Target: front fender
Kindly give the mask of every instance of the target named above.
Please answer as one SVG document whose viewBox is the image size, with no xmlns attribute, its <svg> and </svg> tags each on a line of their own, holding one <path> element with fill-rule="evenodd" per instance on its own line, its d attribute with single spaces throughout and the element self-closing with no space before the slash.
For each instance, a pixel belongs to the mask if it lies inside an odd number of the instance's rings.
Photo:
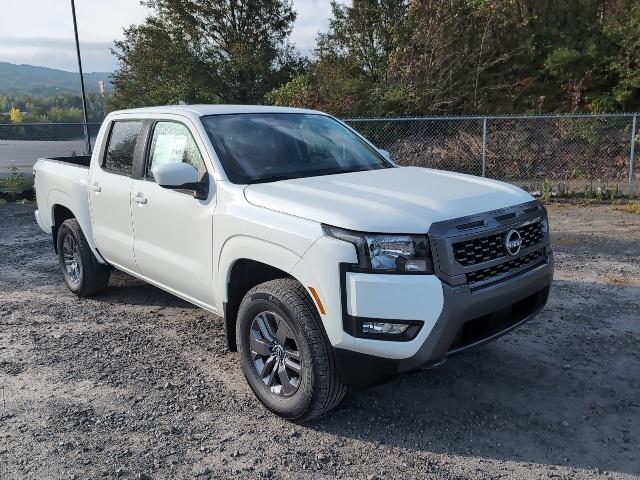
<svg viewBox="0 0 640 480">
<path fill-rule="evenodd" d="M 291 274 L 293 268 L 301 257 L 296 253 L 286 248 L 263 239 L 244 235 L 238 235 L 229 238 L 222 246 L 218 264 L 218 276 L 216 284 L 219 295 L 216 295 L 216 306 L 219 311 L 223 311 L 223 304 L 228 301 L 228 287 L 233 264 L 239 260 L 245 259 L 257 261 Z"/>
</svg>

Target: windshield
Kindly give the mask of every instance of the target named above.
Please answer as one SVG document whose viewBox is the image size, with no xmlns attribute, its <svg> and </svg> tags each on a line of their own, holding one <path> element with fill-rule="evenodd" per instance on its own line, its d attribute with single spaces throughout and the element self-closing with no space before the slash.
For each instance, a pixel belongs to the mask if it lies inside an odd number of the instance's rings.
<svg viewBox="0 0 640 480">
<path fill-rule="evenodd" d="M 229 179 L 232 183 L 245 184 L 385 168 L 394 166 L 350 130 L 332 118 L 319 114 L 257 113 L 253 114 L 236 114 L 205 116 L 201 119 Z"/>
</svg>

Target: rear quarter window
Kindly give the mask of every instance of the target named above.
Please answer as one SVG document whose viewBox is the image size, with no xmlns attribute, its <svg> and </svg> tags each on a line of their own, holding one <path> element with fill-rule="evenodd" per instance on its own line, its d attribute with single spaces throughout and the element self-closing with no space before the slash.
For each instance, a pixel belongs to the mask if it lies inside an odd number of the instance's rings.
<svg viewBox="0 0 640 480">
<path fill-rule="evenodd" d="M 103 168 L 108 171 L 117 174 L 129 176 L 132 172 L 134 157 L 134 151 L 142 126 L 142 121 L 117 121 L 112 124 L 103 164 Z"/>
</svg>

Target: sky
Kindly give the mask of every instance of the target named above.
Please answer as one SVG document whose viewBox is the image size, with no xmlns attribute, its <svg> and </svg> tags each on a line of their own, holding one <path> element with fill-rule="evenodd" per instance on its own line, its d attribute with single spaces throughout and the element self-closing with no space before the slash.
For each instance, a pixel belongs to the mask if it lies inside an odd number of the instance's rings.
<svg viewBox="0 0 640 480">
<path fill-rule="evenodd" d="M 77 71 L 70 0 L 1 0 L 3 13 L 0 17 L 0 61 L 21 64 L 29 64 L 71 71 Z M 124 27 L 142 22 L 148 13 L 147 8 L 139 4 L 139 0 L 75 0 L 83 67 L 85 72 L 100 71 L 114 71 L 116 64 L 110 49 L 115 39 L 121 39 Z M 313 48 L 317 32 L 326 30 L 331 12 L 329 0 L 294 0 L 294 8 L 298 14 L 291 38 L 295 46 L 304 54 L 309 54 Z"/>
</svg>

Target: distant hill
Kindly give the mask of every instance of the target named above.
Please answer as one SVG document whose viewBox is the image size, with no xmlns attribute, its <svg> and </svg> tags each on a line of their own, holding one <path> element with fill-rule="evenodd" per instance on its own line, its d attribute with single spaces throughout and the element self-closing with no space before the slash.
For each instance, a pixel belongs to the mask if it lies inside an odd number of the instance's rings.
<svg viewBox="0 0 640 480">
<path fill-rule="evenodd" d="M 18 96 L 27 94 L 36 97 L 48 96 L 65 93 L 79 93 L 80 89 L 79 77 L 77 73 L 44 67 L 29 65 L 19 65 L 0 61 L 0 95 Z M 105 80 L 105 89 L 108 91 L 112 89 L 109 72 L 91 72 L 84 74 L 86 92 L 99 91 L 98 80 Z"/>
</svg>

